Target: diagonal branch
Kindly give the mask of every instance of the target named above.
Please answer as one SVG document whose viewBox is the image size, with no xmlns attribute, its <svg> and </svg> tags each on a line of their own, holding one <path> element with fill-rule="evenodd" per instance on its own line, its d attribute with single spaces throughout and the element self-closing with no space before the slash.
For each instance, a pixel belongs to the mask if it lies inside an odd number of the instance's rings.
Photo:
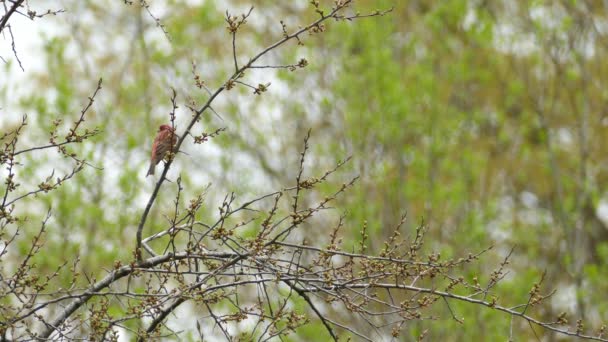
<svg viewBox="0 0 608 342">
<path fill-rule="evenodd" d="M 0 33 L 5 28 L 7 24 L 9 19 L 16 11 L 23 4 L 24 0 L 16 0 L 11 7 L 0 20 Z"/>
<path fill-rule="evenodd" d="M 286 279 L 284 282 L 286 284 L 305 300 L 309 306 L 315 313 L 319 318 L 334 341 L 338 341 L 338 338 L 330 325 L 328 321 L 320 311 L 316 307 L 305 291 L 303 291 Z"/>
</svg>

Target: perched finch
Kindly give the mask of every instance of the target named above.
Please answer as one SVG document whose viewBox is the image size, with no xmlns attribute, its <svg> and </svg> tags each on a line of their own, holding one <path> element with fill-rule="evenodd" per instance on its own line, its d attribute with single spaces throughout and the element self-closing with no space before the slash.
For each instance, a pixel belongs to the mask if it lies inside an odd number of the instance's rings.
<svg viewBox="0 0 608 342">
<path fill-rule="evenodd" d="M 146 177 L 150 175 L 154 175 L 155 168 L 158 163 L 165 158 L 167 153 L 171 151 L 174 147 L 177 141 L 178 136 L 170 125 L 164 124 L 159 127 L 158 133 L 153 143 L 151 154 L 150 166 Z"/>
</svg>

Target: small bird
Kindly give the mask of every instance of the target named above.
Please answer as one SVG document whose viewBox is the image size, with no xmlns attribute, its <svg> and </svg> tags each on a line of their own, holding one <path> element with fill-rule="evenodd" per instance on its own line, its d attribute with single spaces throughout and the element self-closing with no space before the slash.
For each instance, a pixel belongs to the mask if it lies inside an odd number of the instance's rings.
<svg viewBox="0 0 608 342">
<path fill-rule="evenodd" d="M 170 125 L 164 124 L 159 127 L 158 133 L 153 143 L 151 154 L 150 166 L 146 177 L 150 175 L 154 175 L 155 168 L 158 163 L 166 157 L 167 153 L 171 151 L 175 146 L 178 136 Z"/>
</svg>

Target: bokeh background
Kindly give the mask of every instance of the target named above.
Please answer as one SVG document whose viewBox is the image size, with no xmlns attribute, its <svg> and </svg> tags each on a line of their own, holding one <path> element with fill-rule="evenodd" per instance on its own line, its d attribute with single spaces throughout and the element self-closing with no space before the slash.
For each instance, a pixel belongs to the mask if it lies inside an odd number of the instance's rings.
<svg viewBox="0 0 608 342">
<path fill-rule="evenodd" d="M 346 213 L 345 244 L 355 243 L 365 221 L 370 232 L 370 250 L 380 250 L 405 212 L 408 218 L 403 231 L 411 231 L 422 222 L 427 227 L 426 250 L 441 253 L 442 258 L 462 256 L 495 246 L 477 262 L 457 270 L 466 280 L 485 282 L 513 247 L 508 273 L 495 291 L 503 306 L 526 303 L 531 286 L 546 272 L 543 292 L 557 291 L 547 302 L 528 311 L 545 321 L 555 321 L 560 312 L 567 312 L 572 322 L 581 317 L 591 331 L 608 320 L 608 251 L 607 142 L 608 5 L 603 1 L 357 0 L 356 9 L 363 13 L 395 7 L 389 15 L 354 22 L 330 22 L 322 34 L 302 36 L 303 47 L 293 43 L 268 55 L 260 64 L 293 64 L 305 57 L 309 66 L 294 71 L 265 69 L 246 74 L 250 84 L 272 83 L 268 91 L 259 96 L 243 86 L 223 93 L 212 105 L 222 119 L 208 112 L 194 133 L 226 127 L 228 131 L 200 146 L 187 140 L 168 177 L 182 176 L 186 193 L 193 195 L 211 183 L 205 209 L 211 216 L 225 194 L 233 191 L 239 196 L 257 196 L 295 184 L 303 137 L 312 129 L 306 173 L 317 176 L 349 155 L 354 158 L 320 196 L 354 175 L 361 175 L 357 185 L 335 205 L 337 214 Z M 151 1 L 148 9 L 115 1 L 64 0 L 31 4 L 37 10 L 64 8 L 65 12 L 32 21 L 20 16 L 11 20 L 23 71 L 11 51 L 9 36 L 1 37 L 0 108 L 2 130 L 9 130 L 27 112 L 29 124 L 23 147 L 46 143 L 53 119 L 62 118 L 66 127 L 79 116 L 100 77 L 104 85 L 85 124 L 102 129 L 103 133 L 75 149 L 103 171 L 89 168 L 52 194 L 36 196 L 18 209 L 36 223 L 52 208 L 44 256 L 37 264 L 48 269 L 79 256 L 82 268 L 101 277 L 114 260 L 130 258 L 138 221 L 154 183 L 145 177 L 151 143 L 158 125 L 169 121 L 171 87 L 176 90 L 180 104 L 177 114 L 178 133 L 191 116 L 185 104 L 203 104 L 209 94 L 194 85 L 193 67 L 211 91 L 220 86 L 233 71 L 232 46 L 224 21 L 225 10 L 236 15 L 255 8 L 236 40 L 241 63 L 282 36 L 280 19 L 290 31 L 317 18 L 308 1 Z M 451 307 L 464 324 L 454 322 L 446 306 L 437 304 L 423 320 L 409 322 L 403 341 L 427 331 L 429 341 L 503 340 L 513 328 L 515 340 L 534 339 L 536 334 L 550 340 L 557 337 L 515 319 L 489 309 L 455 303 Z M 53 151 L 31 154 L 18 175 L 23 189 L 34 188 L 54 169 L 57 174 L 71 170 L 72 162 Z M 165 227 L 163 216 L 172 210 L 175 189 L 169 184 L 161 194 L 144 233 L 150 234 Z M 293 336 L 294 341 L 318 337 L 320 324 L 314 323 Z M 322 220 L 310 223 L 308 240 L 325 239 Z M 11 251 L 13 257 L 26 252 L 31 231 L 25 230 L 20 251 Z"/>
</svg>

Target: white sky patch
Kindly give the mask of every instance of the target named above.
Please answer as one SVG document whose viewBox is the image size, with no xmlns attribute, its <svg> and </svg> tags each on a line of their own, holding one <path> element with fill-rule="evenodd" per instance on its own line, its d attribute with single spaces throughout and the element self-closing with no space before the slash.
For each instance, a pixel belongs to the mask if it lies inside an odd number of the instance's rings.
<svg viewBox="0 0 608 342">
<path fill-rule="evenodd" d="M 42 54 L 41 35 L 52 36 L 58 33 L 58 26 L 54 24 L 60 15 L 65 13 L 61 13 L 56 16 L 51 15 L 32 20 L 19 14 L 12 14 L 9 23 L 13 34 L 16 53 L 23 67 L 23 71 L 20 67 L 12 46 L 12 40 L 7 27 L 0 33 L 0 55 L 5 61 L 0 60 L 0 73 L 1 87 L 6 87 L 6 96 L 0 105 L 0 125 L 18 122 L 24 113 L 18 105 L 18 101 L 24 96 L 29 94 L 32 90 L 29 80 L 36 72 L 43 72 L 46 68 L 45 60 L 40 58 Z M 44 25 L 39 24 L 44 21 Z"/>
<path fill-rule="evenodd" d="M 464 19 L 462 23 L 463 29 L 468 30 L 473 27 L 473 26 L 477 21 L 477 14 L 474 8 L 468 8 L 467 12 Z"/>
<path fill-rule="evenodd" d="M 536 208 L 538 204 L 538 198 L 534 193 L 527 191 L 525 191 L 520 194 L 520 199 L 522 203 L 526 208 L 531 209 Z"/>
<path fill-rule="evenodd" d="M 604 197 L 606 198 L 601 199 L 597 207 L 596 214 L 604 223 L 608 224 L 608 198 Z"/>
<path fill-rule="evenodd" d="M 553 287 L 559 290 L 555 295 L 551 297 L 551 305 L 555 308 L 557 312 L 563 311 L 570 312 L 576 312 L 576 305 L 577 301 L 576 296 L 577 291 L 575 285 L 567 284 L 563 284 Z"/>
<path fill-rule="evenodd" d="M 557 134 L 558 144 L 561 146 L 572 146 L 574 142 L 574 138 L 571 131 L 568 128 L 562 127 L 557 130 Z"/>
<path fill-rule="evenodd" d="M 497 50 L 504 53 L 512 53 L 523 56 L 527 55 L 538 50 L 538 47 L 532 34 L 517 33 L 512 25 L 504 23 L 497 23 L 494 27 L 494 38 L 495 42 L 494 44 Z"/>
</svg>

